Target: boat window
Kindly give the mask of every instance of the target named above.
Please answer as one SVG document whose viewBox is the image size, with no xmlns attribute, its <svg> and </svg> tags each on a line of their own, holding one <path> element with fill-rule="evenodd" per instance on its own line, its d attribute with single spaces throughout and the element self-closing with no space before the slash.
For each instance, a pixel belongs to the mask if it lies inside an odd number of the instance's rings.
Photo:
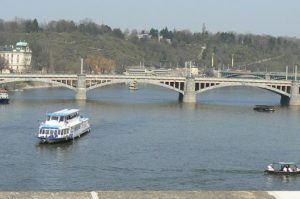
<svg viewBox="0 0 300 199">
<path fill-rule="evenodd" d="M 50 119 L 58 121 L 58 117 L 56 116 L 52 116 L 52 118 Z"/>
<path fill-rule="evenodd" d="M 49 130 L 47 130 L 46 129 L 45 134 L 48 134 L 49 132 Z"/>
<path fill-rule="evenodd" d="M 50 119 L 50 116 L 47 116 L 47 121 L 51 120 Z"/>
<path fill-rule="evenodd" d="M 59 119 L 60 122 L 63 122 L 65 118 L 61 116 Z"/>
</svg>

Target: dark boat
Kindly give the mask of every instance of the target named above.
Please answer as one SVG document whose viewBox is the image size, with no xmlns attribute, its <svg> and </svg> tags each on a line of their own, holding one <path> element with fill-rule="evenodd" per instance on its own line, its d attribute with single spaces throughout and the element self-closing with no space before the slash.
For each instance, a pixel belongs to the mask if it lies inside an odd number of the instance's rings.
<svg viewBox="0 0 300 199">
<path fill-rule="evenodd" d="M 294 162 L 277 162 L 269 165 L 268 166 L 266 170 L 264 172 L 268 174 L 286 175 L 296 175 L 300 174 L 300 170 L 296 165 Z"/>
<path fill-rule="evenodd" d="M 275 110 L 274 106 L 266 105 L 256 105 L 253 109 L 253 110 L 261 112 L 274 112 Z"/>
<path fill-rule="evenodd" d="M 6 90 L 2 88 L 0 88 L 0 104 L 8 104 L 9 102 L 9 98 L 7 90 Z"/>
</svg>

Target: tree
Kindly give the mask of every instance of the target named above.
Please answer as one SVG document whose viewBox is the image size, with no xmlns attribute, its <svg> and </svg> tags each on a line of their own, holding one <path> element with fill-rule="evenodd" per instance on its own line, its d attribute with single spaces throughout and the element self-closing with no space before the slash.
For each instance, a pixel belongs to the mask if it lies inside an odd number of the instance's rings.
<svg viewBox="0 0 300 199">
<path fill-rule="evenodd" d="M 160 31 L 160 35 L 164 36 L 163 37 L 163 38 L 168 39 L 172 39 L 173 38 L 173 34 L 171 30 L 170 32 L 166 26 L 165 28 Z"/>
<path fill-rule="evenodd" d="M 150 36 L 151 34 L 152 38 L 158 38 L 159 33 L 158 29 L 151 28 L 149 34 Z"/>
<path fill-rule="evenodd" d="M 114 69 L 116 65 L 114 60 L 109 59 L 101 56 L 88 56 L 85 60 L 85 64 L 89 66 L 90 70 L 93 71 L 98 74 L 106 74 L 111 73 Z"/>
<path fill-rule="evenodd" d="M 37 19 L 32 20 L 34 21 L 30 20 L 26 20 L 25 23 L 25 32 L 29 33 L 34 32 L 39 32 L 40 29 L 38 24 Z"/>
<path fill-rule="evenodd" d="M 32 23 L 32 31 L 35 32 L 39 32 L 40 29 L 36 18 L 35 18 Z"/>
<path fill-rule="evenodd" d="M 49 68 L 50 56 L 50 54 L 46 44 L 44 40 L 43 42 L 45 43 L 35 42 L 34 41 L 31 45 L 32 53 L 32 61 L 31 66 L 32 64 L 33 69 L 37 70 L 41 70 L 44 69 Z"/>
<path fill-rule="evenodd" d="M 4 58 L 0 56 L 0 70 L 1 70 L 7 67 L 7 62 Z"/>
<path fill-rule="evenodd" d="M 103 34 L 108 33 L 108 34 L 112 32 L 112 30 L 110 26 L 102 24 L 100 27 L 100 32 Z"/>
<path fill-rule="evenodd" d="M 82 22 L 79 26 L 79 28 L 80 32 L 85 33 L 91 34 L 92 35 L 96 35 L 100 33 L 100 29 L 97 24 L 91 21 L 86 21 Z"/>
<path fill-rule="evenodd" d="M 222 42 L 229 43 L 233 43 L 235 41 L 235 37 L 234 33 L 222 32 L 220 33 L 218 33 L 220 41 Z"/>
<path fill-rule="evenodd" d="M 33 30 L 32 25 L 32 24 L 31 20 L 26 20 L 25 23 L 25 32 L 28 33 L 32 32 L 32 28 Z"/>
<path fill-rule="evenodd" d="M 114 28 L 116 29 L 113 29 L 112 33 L 115 37 L 123 39 L 124 38 L 124 34 L 122 32 L 119 28 Z"/>
</svg>

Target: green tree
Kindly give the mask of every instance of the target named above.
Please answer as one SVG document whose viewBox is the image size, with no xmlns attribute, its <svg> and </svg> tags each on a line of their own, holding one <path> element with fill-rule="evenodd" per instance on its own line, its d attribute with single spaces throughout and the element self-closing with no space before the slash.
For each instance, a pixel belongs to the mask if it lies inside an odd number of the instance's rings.
<svg viewBox="0 0 300 199">
<path fill-rule="evenodd" d="M 162 38 L 168 39 L 172 39 L 173 38 L 173 34 L 171 30 L 170 32 L 166 26 L 165 28 L 160 31 L 160 35 L 164 37 Z"/>
<path fill-rule="evenodd" d="M 32 23 L 32 32 L 39 32 L 40 29 L 38 23 L 37 19 L 35 18 Z"/>
<path fill-rule="evenodd" d="M 153 38 L 158 38 L 158 35 L 159 33 L 158 29 L 151 28 L 149 33 L 152 37 Z"/>
<path fill-rule="evenodd" d="M 25 28 L 25 32 L 29 33 L 34 32 L 39 32 L 40 29 L 38 24 L 37 19 L 32 20 L 34 21 L 30 20 L 26 20 L 24 24 Z"/>
<path fill-rule="evenodd" d="M 122 32 L 119 28 L 115 28 L 115 30 L 114 28 L 112 32 L 113 36 L 114 36 L 118 38 L 124 39 L 122 38 L 124 38 L 124 34 Z"/>
</svg>

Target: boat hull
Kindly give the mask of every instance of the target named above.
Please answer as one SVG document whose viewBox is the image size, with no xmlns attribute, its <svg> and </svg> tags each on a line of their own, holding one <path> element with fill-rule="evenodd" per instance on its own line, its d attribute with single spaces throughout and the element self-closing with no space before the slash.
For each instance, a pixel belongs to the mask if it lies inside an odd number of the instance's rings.
<svg viewBox="0 0 300 199">
<path fill-rule="evenodd" d="M 9 99 L 0 99 L 0 104 L 9 104 Z"/>
<path fill-rule="evenodd" d="M 281 175 L 299 175 L 300 173 L 300 171 L 287 172 L 283 171 L 273 171 L 265 170 L 264 172 L 268 174 Z"/>
<path fill-rule="evenodd" d="M 82 132 L 83 133 L 76 135 L 78 136 L 70 137 L 61 138 L 49 137 L 46 138 L 42 137 L 38 137 L 38 138 L 40 141 L 40 143 L 45 144 L 52 144 L 57 143 L 68 142 L 78 138 L 90 132 L 91 128 L 87 128 L 87 129 Z"/>
<path fill-rule="evenodd" d="M 260 112 L 273 112 L 276 110 L 272 109 L 265 109 L 253 108 L 253 110 Z"/>
<path fill-rule="evenodd" d="M 275 110 L 274 106 L 266 105 L 257 105 L 252 109 L 259 112 L 274 112 Z"/>
</svg>

